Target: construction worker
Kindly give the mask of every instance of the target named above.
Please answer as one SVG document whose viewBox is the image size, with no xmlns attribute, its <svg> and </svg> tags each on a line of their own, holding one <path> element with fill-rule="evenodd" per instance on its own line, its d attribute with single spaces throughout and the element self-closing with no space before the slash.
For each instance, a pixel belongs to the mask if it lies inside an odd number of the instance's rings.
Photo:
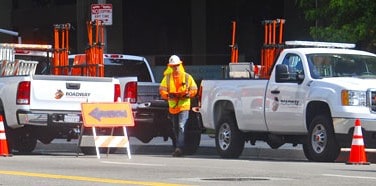
<svg viewBox="0 0 376 186">
<path fill-rule="evenodd" d="M 191 100 L 197 93 L 197 86 L 193 78 L 190 74 L 186 73 L 182 65 L 182 62 L 178 56 L 172 55 L 169 59 L 167 69 L 165 72 L 159 88 L 160 94 L 163 99 L 168 100 L 169 111 L 173 126 L 174 137 L 173 141 L 175 149 L 171 156 L 178 157 L 183 155 L 184 143 L 184 134 L 186 123 L 189 117 L 189 113 L 191 106 Z"/>
</svg>

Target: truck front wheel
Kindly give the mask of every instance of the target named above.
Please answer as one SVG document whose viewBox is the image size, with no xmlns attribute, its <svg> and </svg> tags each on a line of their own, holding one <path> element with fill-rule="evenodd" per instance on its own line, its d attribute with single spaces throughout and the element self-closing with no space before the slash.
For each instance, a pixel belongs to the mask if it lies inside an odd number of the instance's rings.
<svg viewBox="0 0 376 186">
<path fill-rule="evenodd" d="M 314 118 L 310 124 L 308 132 L 308 138 L 307 142 L 303 146 L 303 150 L 305 155 L 307 159 L 311 161 L 324 162 L 332 162 L 336 160 L 340 152 L 340 148 L 336 140 L 333 127 L 331 120 L 328 116 L 324 115 L 319 115 Z"/>
<path fill-rule="evenodd" d="M 216 146 L 217 151 L 222 158 L 238 158 L 242 152 L 244 148 L 245 140 L 244 140 L 242 132 L 239 130 L 233 117 L 226 116 L 220 120 L 219 124 L 216 129 L 216 134 L 215 138 Z"/>
</svg>

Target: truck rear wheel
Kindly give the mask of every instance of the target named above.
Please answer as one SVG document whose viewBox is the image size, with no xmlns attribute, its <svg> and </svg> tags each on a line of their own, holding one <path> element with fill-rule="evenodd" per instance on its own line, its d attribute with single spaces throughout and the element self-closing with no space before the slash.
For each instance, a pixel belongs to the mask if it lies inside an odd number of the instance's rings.
<svg viewBox="0 0 376 186">
<path fill-rule="evenodd" d="M 191 111 L 190 113 L 189 120 L 188 120 L 186 125 L 185 140 L 184 153 L 190 155 L 196 153 L 196 152 L 199 147 L 201 138 L 202 128 L 200 125 L 200 118 L 198 114 Z"/>
<path fill-rule="evenodd" d="M 13 131 L 10 140 L 10 144 L 11 148 L 19 152 L 20 153 L 31 153 L 36 147 L 37 142 L 37 138 L 33 135 L 31 128 L 27 127 L 22 127 L 24 128 L 20 128 Z"/>
<path fill-rule="evenodd" d="M 81 152 L 85 155 L 96 155 L 96 148 L 94 147 L 80 147 Z M 104 147 L 100 147 L 99 149 L 99 153 L 103 154 L 107 154 L 108 148 Z M 110 154 L 114 154 L 116 152 L 117 148 L 110 148 L 109 153 Z"/>
<path fill-rule="evenodd" d="M 307 159 L 311 161 L 324 162 L 332 162 L 336 160 L 340 152 L 340 148 L 336 140 L 332 123 L 329 117 L 325 115 L 319 115 L 314 118 L 310 124 L 308 132 L 308 136 L 307 141 L 303 146 L 303 151 Z"/>
<path fill-rule="evenodd" d="M 242 132 L 239 130 L 233 117 L 226 116 L 220 120 L 219 124 L 216 129 L 216 134 L 215 138 L 216 146 L 217 151 L 222 158 L 238 158 L 242 152 L 244 148 L 245 140 L 244 140 Z"/>
</svg>

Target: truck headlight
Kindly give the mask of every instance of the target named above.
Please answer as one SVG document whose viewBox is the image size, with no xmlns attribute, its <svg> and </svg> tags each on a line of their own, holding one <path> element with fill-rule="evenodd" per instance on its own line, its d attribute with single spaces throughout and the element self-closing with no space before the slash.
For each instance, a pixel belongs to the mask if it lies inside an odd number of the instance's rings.
<svg viewBox="0 0 376 186">
<path fill-rule="evenodd" d="M 342 105 L 347 106 L 366 106 L 366 92 L 364 91 L 345 90 L 344 90 L 342 90 L 341 93 L 341 99 Z"/>
</svg>

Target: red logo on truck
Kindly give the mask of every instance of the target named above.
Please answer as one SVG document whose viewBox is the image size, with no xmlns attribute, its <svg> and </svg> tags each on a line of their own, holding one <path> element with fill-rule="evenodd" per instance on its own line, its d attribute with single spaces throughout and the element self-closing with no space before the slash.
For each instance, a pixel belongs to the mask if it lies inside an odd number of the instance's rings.
<svg viewBox="0 0 376 186">
<path fill-rule="evenodd" d="M 55 93 L 55 99 L 61 99 L 63 96 L 64 94 L 60 89 L 56 91 L 58 92 Z"/>
</svg>

